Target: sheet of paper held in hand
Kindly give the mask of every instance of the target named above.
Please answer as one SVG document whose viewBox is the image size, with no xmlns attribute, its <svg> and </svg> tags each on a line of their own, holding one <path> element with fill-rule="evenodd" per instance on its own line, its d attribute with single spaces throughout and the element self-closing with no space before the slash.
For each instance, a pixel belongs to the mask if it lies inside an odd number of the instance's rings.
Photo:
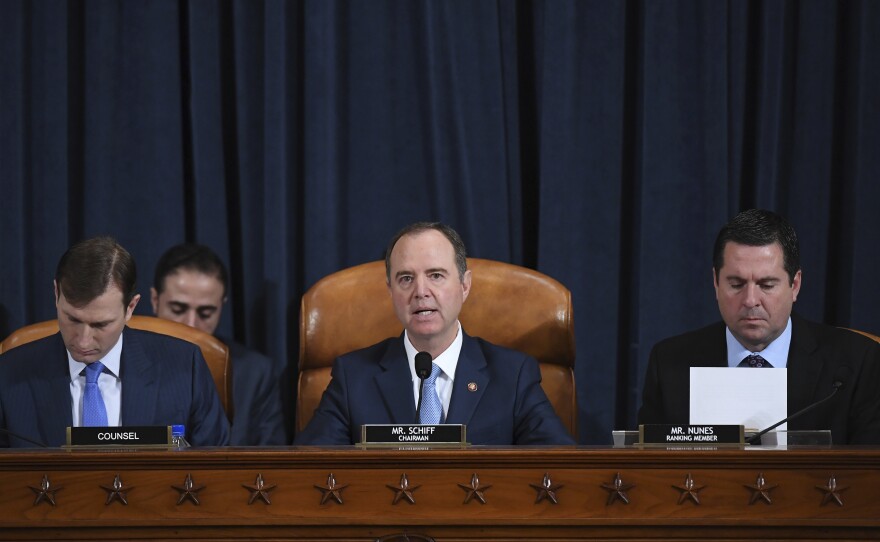
<svg viewBox="0 0 880 542">
<path fill-rule="evenodd" d="M 746 431 L 760 431 L 787 417 L 787 369 L 760 369 L 713 367 L 691 367 L 690 372 L 690 424 L 742 424 Z M 784 438 L 785 433 L 781 433 L 777 444 L 786 445 Z M 788 424 L 782 424 L 774 431 L 785 431 Z"/>
</svg>

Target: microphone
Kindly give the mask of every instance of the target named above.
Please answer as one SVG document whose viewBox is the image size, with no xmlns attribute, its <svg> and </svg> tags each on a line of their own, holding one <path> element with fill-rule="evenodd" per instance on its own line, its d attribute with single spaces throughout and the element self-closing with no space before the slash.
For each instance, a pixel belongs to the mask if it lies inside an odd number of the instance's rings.
<svg viewBox="0 0 880 542">
<path fill-rule="evenodd" d="M 419 393 L 415 423 L 420 424 L 420 415 L 422 400 L 423 389 L 425 380 L 430 374 L 432 370 L 433 359 L 430 353 L 426 352 L 418 352 L 415 357 L 415 367 L 416 375 L 420 378 Z"/>
<path fill-rule="evenodd" d="M 38 446 L 44 448 L 50 447 L 44 443 L 25 437 L 16 433 L 5 428 L 0 428 L 0 434 L 5 434 L 19 439 Z"/>
<path fill-rule="evenodd" d="M 831 399 L 843 386 L 846 379 L 845 376 L 851 372 L 848 367 L 840 367 L 835 373 L 835 378 L 832 384 L 833 391 L 824 398 L 812 404 L 774 424 L 755 434 L 747 440 L 748 445 L 759 443 L 762 436 L 782 424 L 797 418 L 809 411 Z"/>
</svg>

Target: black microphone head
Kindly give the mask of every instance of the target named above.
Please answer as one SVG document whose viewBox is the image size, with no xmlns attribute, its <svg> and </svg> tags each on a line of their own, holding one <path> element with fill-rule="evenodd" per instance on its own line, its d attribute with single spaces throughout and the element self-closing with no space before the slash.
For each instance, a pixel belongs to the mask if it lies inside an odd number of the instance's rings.
<svg viewBox="0 0 880 542">
<path fill-rule="evenodd" d="M 418 377 L 423 380 L 430 376 L 432 369 L 433 358 L 429 352 L 418 352 L 415 357 L 415 370 Z"/>
</svg>

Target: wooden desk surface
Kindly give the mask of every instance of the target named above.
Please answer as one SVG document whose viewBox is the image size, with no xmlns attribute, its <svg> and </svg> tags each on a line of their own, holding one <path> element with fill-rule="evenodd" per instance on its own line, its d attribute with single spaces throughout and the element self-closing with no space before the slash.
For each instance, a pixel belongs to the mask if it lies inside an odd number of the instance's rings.
<svg viewBox="0 0 880 542">
<path fill-rule="evenodd" d="M 410 540 L 479 540 L 705 538 L 880 539 L 880 448 L 842 447 L 836 448 L 679 450 L 594 447 L 439 450 L 412 451 L 290 447 L 255 449 L 246 448 L 118 451 L 0 450 L 0 539 L 150 539 L 395 540 L 406 532 Z"/>
</svg>

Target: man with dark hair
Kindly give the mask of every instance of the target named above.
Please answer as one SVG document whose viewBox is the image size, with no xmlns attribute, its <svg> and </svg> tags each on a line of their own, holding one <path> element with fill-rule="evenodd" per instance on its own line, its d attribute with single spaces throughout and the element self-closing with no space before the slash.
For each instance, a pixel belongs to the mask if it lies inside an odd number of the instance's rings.
<svg viewBox="0 0 880 542">
<path fill-rule="evenodd" d="M 574 444 L 543 391 L 538 362 L 525 354 L 497 346 L 465 334 L 457 318 L 471 288 L 471 273 L 468 269 L 464 244 L 453 228 L 437 223 L 417 223 L 404 228 L 391 241 L 386 252 L 387 284 L 396 315 L 405 328 L 402 335 L 338 358 L 334 363 L 331 380 L 311 421 L 295 440 L 295 444 L 312 445 L 354 444 L 359 441 L 361 424 L 411 423 L 415 420 L 420 381 L 415 372 L 415 357 L 418 352 L 428 352 L 433 360 L 431 386 L 426 385 L 422 411 L 423 423 L 467 424 L 469 440 L 474 444 Z M 427 415 L 425 405 L 433 404 Z"/>
<path fill-rule="evenodd" d="M 136 291 L 136 265 L 130 254 L 111 237 L 97 237 L 77 243 L 62 256 L 57 268 L 54 284 L 59 333 L 15 348 L 0 356 L 0 428 L 50 446 L 60 446 L 66 442 L 66 426 L 139 426 L 184 424 L 188 441 L 197 446 L 219 446 L 228 444 L 230 430 L 212 378 L 199 348 L 183 340 L 126 327 L 140 298 Z M 0 435 L 0 446 L 27 447 L 31 444 L 15 436 Z"/>
<path fill-rule="evenodd" d="M 180 244 L 168 249 L 157 263 L 151 295 L 153 311 L 159 317 L 183 323 L 213 335 L 218 326 L 227 294 L 228 283 L 226 269 L 219 256 L 206 246 L 194 244 Z M 232 365 L 234 417 L 231 432 L 231 444 L 235 446 L 276 445 L 288 444 L 282 411 L 281 391 L 282 371 L 271 359 L 236 342 L 221 338 L 229 346 Z"/>
<path fill-rule="evenodd" d="M 788 368 L 788 413 L 792 414 L 828 396 L 833 390 L 835 381 L 843 384 L 829 402 L 790 421 L 789 430 L 831 430 L 833 442 L 843 444 L 880 444 L 880 344 L 850 331 L 807 321 L 791 312 L 800 290 L 802 277 L 797 236 L 791 225 L 782 217 L 769 211 L 755 209 L 742 212 L 720 230 L 714 246 L 713 275 L 716 298 L 723 321 L 695 331 L 661 341 L 651 350 L 643 392 L 643 402 L 638 415 L 640 424 L 687 424 L 689 420 L 689 373 L 691 367 L 735 367 Z"/>
</svg>

